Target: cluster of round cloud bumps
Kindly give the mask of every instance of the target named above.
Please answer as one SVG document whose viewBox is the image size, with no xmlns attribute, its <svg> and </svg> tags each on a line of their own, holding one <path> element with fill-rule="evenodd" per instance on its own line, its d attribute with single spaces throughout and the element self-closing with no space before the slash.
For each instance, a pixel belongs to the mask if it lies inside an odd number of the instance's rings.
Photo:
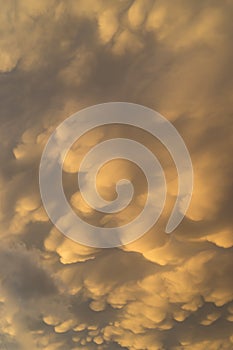
<svg viewBox="0 0 233 350">
<path fill-rule="evenodd" d="M 232 159 L 232 96 L 233 84 L 230 73 L 233 59 L 232 36 L 232 20 L 233 2 L 229 0 L 177 0 L 173 1 L 165 0 L 2 0 L 0 15 L 0 50 L 1 152 L 0 192 L 1 196 L 0 222 L 1 232 L 0 263 L 0 349 L 13 350 L 121 350 L 231 350 L 233 346 L 233 308 Z M 145 201 L 147 189 L 144 176 L 134 164 L 122 160 L 112 161 L 100 170 L 97 183 L 99 191 L 105 199 L 112 200 L 115 195 L 115 183 L 125 177 L 131 180 L 135 188 L 134 198 L 128 208 L 116 214 L 100 215 L 83 201 L 77 186 L 77 168 L 84 155 L 99 142 L 122 135 L 141 142 L 159 158 L 165 172 L 168 189 L 165 208 L 157 224 L 140 239 L 128 245 L 110 249 L 98 249 L 80 245 L 62 235 L 49 220 L 41 201 L 38 180 L 38 169 L 43 149 L 52 132 L 67 117 L 87 106 L 110 101 L 132 102 L 150 107 L 165 116 L 177 129 L 184 139 L 192 159 L 194 171 L 194 187 L 192 201 L 184 219 L 178 228 L 170 235 L 163 232 L 177 194 L 177 173 L 173 162 L 166 149 L 158 142 L 141 130 L 124 126 L 101 127 L 89 132 L 73 145 L 64 162 L 63 185 L 70 204 L 83 219 L 97 225 L 120 226 L 138 215 Z"/>
</svg>

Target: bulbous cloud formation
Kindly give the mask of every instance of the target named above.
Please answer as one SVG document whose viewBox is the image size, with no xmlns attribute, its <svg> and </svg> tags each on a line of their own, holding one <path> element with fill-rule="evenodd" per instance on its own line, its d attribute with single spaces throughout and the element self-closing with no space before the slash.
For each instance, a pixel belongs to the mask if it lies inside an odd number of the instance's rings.
<svg viewBox="0 0 233 350">
<path fill-rule="evenodd" d="M 116 349 L 143 350 L 175 350 L 232 349 L 233 345 L 232 182 L 232 64 L 232 1 L 150 0 L 123 1 L 95 0 L 40 1 L 17 0 L 13 1 L 1 1 L 0 25 L 2 34 L 0 40 L 1 163 L 0 186 L 1 191 L 0 308 L 0 348 L 13 350 Z M 77 184 L 77 168 L 84 155 L 96 144 L 111 137 L 127 137 L 139 141 L 155 153 L 164 168 L 168 189 L 166 206 L 159 222 L 144 236 L 136 242 L 118 249 L 94 249 L 79 245 L 66 238 L 53 227 L 42 206 L 38 183 L 38 168 L 44 145 L 57 125 L 70 115 L 87 106 L 108 101 L 122 101 L 138 103 L 157 110 L 173 123 L 184 139 L 192 157 L 194 169 L 194 191 L 190 207 L 183 222 L 172 235 L 165 235 L 164 229 L 177 193 L 177 175 L 172 160 L 166 150 L 150 136 L 139 130 L 117 125 L 110 129 L 103 127 L 85 134 L 71 149 L 65 160 L 63 179 L 66 195 L 77 214 L 87 221 L 111 227 L 124 224 L 137 216 L 145 202 L 147 188 L 143 175 L 135 165 L 122 160 L 110 162 L 100 170 L 97 183 L 100 194 L 107 200 L 115 199 L 115 182 L 125 177 L 135 185 L 134 199 L 127 209 L 115 215 L 99 215 L 82 200 Z"/>
</svg>

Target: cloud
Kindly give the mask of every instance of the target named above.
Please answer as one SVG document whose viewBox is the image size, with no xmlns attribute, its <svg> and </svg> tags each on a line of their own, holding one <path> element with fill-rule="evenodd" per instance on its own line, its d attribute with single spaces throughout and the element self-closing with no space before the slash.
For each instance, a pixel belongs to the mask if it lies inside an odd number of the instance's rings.
<svg viewBox="0 0 233 350">
<path fill-rule="evenodd" d="M 37 2 L 23 0 L 3 3 L 0 18 L 1 37 L 0 72 L 1 129 L 0 134 L 2 146 L 0 184 L 1 197 L 0 302 L 0 346 L 15 350 L 111 349 L 148 350 L 231 349 L 233 324 L 232 245 L 232 134 L 231 130 L 232 96 L 231 64 L 232 60 L 231 19 L 232 5 L 230 1 L 164 1 L 107 1 L 71 0 L 58 2 L 45 0 Z M 96 144 L 109 138 L 122 136 L 131 138 L 143 143 L 157 155 L 164 169 L 168 187 L 166 206 L 159 221 L 148 233 L 132 244 L 116 249 L 95 249 L 83 246 L 68 239 L 54 228 L 41 204 L 38 182 L 38 170 L 41 154 L 50 135 L 61 121 L 82 108 L 98 103 L 120 100 L 142 104 L 157 110 L 173 123 L 184 139 L 192 157 L 195 179 L 192 202 L 184 220 L 172 235 L 165 235 L 164 229 L 177 193 L 177 175 L 173 162 L 165 148 L 144 132 L 126 127 L 100 128 L 90 132 L 73 145 L 65 160 L 63 182 L 67 198 L 77 213 L 90 222 L 119 226 L 138 214 L 145 202 L 146 188 L 143 176 L 137 168 L 128 162 L 122 161 L 111 162 L 101 169 L 97 180 L 99 190 L 104 199 L 112 200 L 116 194 L 115 184 L 122 177 L 130 178 L 135 186 L 135 195 L 128 209 L 115 215 L 100 215 L 87 206 L 81 197 L 77 182 L 77 169 L 84 155 Z"/>
</svg>

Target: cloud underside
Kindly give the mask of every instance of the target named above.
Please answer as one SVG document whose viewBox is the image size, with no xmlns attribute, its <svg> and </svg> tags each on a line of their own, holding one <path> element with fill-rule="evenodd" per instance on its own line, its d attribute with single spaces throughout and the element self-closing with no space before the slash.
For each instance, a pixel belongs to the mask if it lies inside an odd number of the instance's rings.
<svg viewBox="0 0 233 350">
<path fill-rule="evenodd" d="M 231 76 L 232 48 L 232 2 L 228 0 L 218 1 L 194 1 L 142 0 L 130 1 L 88 0 L 48 1 L 17 0 L 1 2 L 0 25 L 0 75 L 1 127 L 0 134 L 2 147 L 0 180 L 1 200 L 0 222 L 1 228 L 0 271 L 0 348 L 14 350 L 114 349 L 144 350 L 230 350 L 233 346 L 232 171 L 232 81 Z M 115 183 L 126 176 L 135 186 L 135 195 L 129 208 L 115 215 L 99 215 L 82 200 L 76 183 L 78 166 L 83 157 L 94 145 L 111 137 L 125 136 L 139 141 L 152 150 L 158 157 L 165 171 L 168 189 L 166 206 L 159 221 L 148 233 L 135 242 L 117 249 L 95 249 L 80 245 L 64 237 L 50 222 L 41 202 L 38 184 L 38 168 L 43 147 L 56 126 L 73 113 L 87 106 L 110 101 L 134 102 L 155 109 L 172 122 L 182 136 L 190 152 L 194 168 L 194 191 L 190 207 L 183 221 L 172 235 L 165 235 L 164 229 L 172 209 L 177 190 L 177 174 L 172 160 L 165 148 L 142 130 L 115 125 L 110 130 L 104 127 L 91 131 L 75 143 L 65 159 L 63 179 L 66 195 L 77 214 L 85 220 L 106 226 L 120 226 L 136 216 L 145 202 L 146 186 L 143 174 L 133 165 L 125 161 L 113 161 L 101 169 L 97 181 L 99 191 L 105 199 L 112 200 L 115 195 Z"/>
</svg>

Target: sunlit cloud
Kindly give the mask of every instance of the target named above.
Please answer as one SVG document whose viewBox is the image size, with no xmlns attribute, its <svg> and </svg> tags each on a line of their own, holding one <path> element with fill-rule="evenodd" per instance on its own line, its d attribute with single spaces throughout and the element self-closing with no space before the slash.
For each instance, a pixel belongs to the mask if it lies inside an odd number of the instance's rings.
<svg viewBox="0 0 233 350">
<path fill-rule="evenodd" d="M 233 343 L 232 220 L 232 82 L 231 75 L 232 53 L 232 1 L 170 1 L 152 0 L 118 1 L 96 0 L 41 1 L 19 0 L 2 3 L 0 18 L 1 37 L 0 70 L 1 129 L 0 134 L 2 146 L 0 184 L 1 201 L 0 298 L 0 347 L 12 350 L 116 349 L 143 350 L 175 350 L 232 349 Z M 168 189 L 165 208 L 158 222 L 147 234 L 129 245 L 111 249 L 96 249 L 80 245 L 65 237 L 53 226 L 42 205 L 39 189 L 38 171 L 41 154 L 49 137 L 58 125 L 69 116 L 87 106 L 110 101 L 134 102 L 155 109 L 172 122 L 182 136 L 190 152 L 194 169 L 194 189 L 191 203 L 184 219 L 174 233 L 167 235 L 164 230 L 177 194 L 177 174 L 173 161 L 164 147 L 142 131 L 121 126 L 93 130 L 73 145 L 64 162 L 63 182 L 66 196 L 77 215 L 92 223 L 107 226 L 119 226 L 129 221 L 139 213 L 145 202 L 147 187 L 142 173 L 128 161 L 112 161 L 100 170 L 97 183 L 100 194 L 108 201 L 116 197 L 115 184 L 122 177 L 132 180 L 135 187 L 135 196 L 127 209 L 115 215 L 104 215 L 97 213 L 82 199 L 78 186 L 77 170 L 82 158 L 95 145 L 112 137 L 126 136 L 144 143 L 159 159 L 165 172 Z"/>
</svg>

